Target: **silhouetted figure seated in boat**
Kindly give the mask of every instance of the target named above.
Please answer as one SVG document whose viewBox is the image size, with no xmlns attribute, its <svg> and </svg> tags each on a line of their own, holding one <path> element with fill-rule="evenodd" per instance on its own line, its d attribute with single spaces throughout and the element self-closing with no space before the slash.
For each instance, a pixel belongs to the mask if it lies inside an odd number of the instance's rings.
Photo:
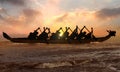
<svg viewBox="0 0 120 72">
<path fill-rule="evenodd" d="M 35 32 L 30 32 L 29 37 L 28 35 L 28 39 L 32 40 L 36 40 L 38 36 L 36 35 L 38 35 L 38 31 L 40 28 L 39 27 L 35 30 L 33 31 Z"/>
<path fill-rule="evenodd" d="M 86 35 L 85 39 L 95 39 L 95 36 L 93 34 L 93 28 L 91 28 L 91 32 L 90 32 Z"/>
<path fill-rule="evenodd" d="M 43 27 L 43 31 L 38 37 L 39 40 L 45 40 L 45 42 L 48 38 L 48 34 L 50 33 L 50 29 L 48 28 Z M 48 32 L 45 31 L 48 30 Z"/>
<path fill-rule="evenodd" d="M 50 38 L 50 40 L 56 40 L 60 39 L 60 30 L 62 30 L 62 27 L 59 27 L 61 28 L 54 33 L 53 32 Z"/>
<path fill-rule="evenodd" d="M 71 28 L 69 27 L 65 27 L 66 29 L 62 36 L 61 37 L 62 40 L 67 40 L 69 36 L 69 32 L 67 31 Z"/>
<path fill-rule="evenodd" d="M 83 29 L 87 27 L 85 25 L 80 31 L 80 32 L 77 37 L 77 40 L 80 40 L 85 38 L 86 36 L 86 32 L 84 31 L 83 33 Z"/>
<path fill-rule="evenodd" d="M 76 27 L 69 37 L 70 40 L 74 40 L 78 35 L 78 26 L 76 26 Z M 72 31 L 71 28 L 70 30 Z"/>
</svg>

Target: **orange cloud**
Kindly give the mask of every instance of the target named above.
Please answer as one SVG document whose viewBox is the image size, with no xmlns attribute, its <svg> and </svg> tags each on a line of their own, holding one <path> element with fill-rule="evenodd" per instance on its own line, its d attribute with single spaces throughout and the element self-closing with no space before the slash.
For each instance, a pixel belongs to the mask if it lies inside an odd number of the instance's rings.
<svg viewBox="0 0 120 72">
<path fill-rule="evenodd" d="M 42 16 L 40 11 L 38 10 L 28 9 L 24 9 L 22 13 L 18 16 L 16 17 L 8 15 L 10 16 L 2 16 L 3 20 L 2 18 L 2 21 L 0 21 L 0 25 L 4 28 L 1 29 L 1 31 L 7 31 L 11 33 L 12 33 L 16 32 L 21 34 L 24 33 L 22 32 L 27 33 L 33 28 L 33 29 L 39 26 L 41 26 L 39 25 L 43 23 L 39 21 L 42 21 Z"/>
<path fill-rule="evenodd" d="M 16 32 L 14 33 L 19 33 L 23 34 L 24 33 L 28 34 L 29 32 L 34 30 L 36 28 L 40 26 L 41 27 L 46 26 L 51 28 L 52 32 L 53 32 L 59 28 L 60 27 L 64 27 L 68 26 L 72 28 L 73 30 L 77 24 L 81 29 L 84 25 L 87 26 L 90 30 L 90 27 L 94 27 L 95 29 L 95 34 L 102 35 L 100 34 L 102 33 L 104 36 L 104 32 L 106 33 L 105 29 L 110 27 L 108 26 L 107 25 L 108 21 L 103 21 L 98 19 L 98 17 L 99 19 L 101 14 L 99 15 L 96 14 L 98 13 L 102 13 L 100 12 L 102 11 L 97 12 L 99 11 L 92 11 L 85 9 L 76 9 L 72 11 L 67 12 L 63 10 L 60 7 L 59 9 L 59 4 L 61 0 L 47 0 L 47 2 L 39 8 L 34 8 L 28 9 L 30 8 L 23 9 L 22 13 L 17 16 L 18 17 L 8 16 L 4 17 L 1 15 L 0 14 L 1 18 L 4 18 L 4 22 L 0 22 L 4 28 L 2 30 L 9 32 L 10 28 L 11 30 L 11 33 Z M 33 0 L 33 2 L 39 2 L 39 0 Z M 98 33 L 100 30 L 101 32 L 101 33 Z M 6 30 L 7 28 L 8 30 Z"/>
</svg>

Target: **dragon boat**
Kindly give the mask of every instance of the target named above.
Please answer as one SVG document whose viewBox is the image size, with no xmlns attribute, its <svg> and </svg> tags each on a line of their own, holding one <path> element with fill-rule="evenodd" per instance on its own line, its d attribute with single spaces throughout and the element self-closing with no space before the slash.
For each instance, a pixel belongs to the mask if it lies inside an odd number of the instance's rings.
<svg viewBox="0 0 120 72">
<path fill-rule="evenodd" d="M 6 39 L 12 41 L 10 42 L 21 43 L 41 43 L 54 44 L 81 44 L 85 43 L 98 42 L 102 42 L 107 40 L 116 35 L 116 31 L 107 30 L 108 34 L 106 36 L 102 37 L 97 37 L 88 39 L 84 39 L 78 40 L 77 39 L 71 40 L 70 39 L 64 40 L 60 39 L 54 40 L 46 39 L 48 40 L 38 40 L 40 39 L 30 40 L 30 39 L 26 37 L 27 38 L 14 38 L 10 37 L 7 33 L 3 32 L 3 37 L 6 38 Z"/>
</svg>

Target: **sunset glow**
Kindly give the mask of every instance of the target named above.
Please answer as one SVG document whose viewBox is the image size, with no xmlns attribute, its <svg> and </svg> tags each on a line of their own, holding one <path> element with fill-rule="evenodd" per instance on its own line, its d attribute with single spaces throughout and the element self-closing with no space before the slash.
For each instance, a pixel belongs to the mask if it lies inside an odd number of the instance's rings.
<svg viewBox="0 0 120 72">
<path fill-rule="evenodd" d="M 52 32 L 54 32 L 61 27 L 63 27 L 64 30 L 66 28 L 64 27 L 69 27 L 73 30 L 77 24 L 81 29 L 83 26 L 87 26 L 89 30 L 92 26 L 94 29 L 94 33 L 99 36 L 107 33 L 106 30 L 107 29 L 119 30 L 119 26 L 120 12 L 120 1 L 118 0 L 105 0 L 107 1 L 101 0 L 102 1 L 95 0 L 91 1 L 77 0 L 39 0 L 8 0 L 0 0 L 0 31 L 2 32 L 4 31 L 13 34 L 17 33 L 18 34 L 27 34 L 32 31 L 39 27 L 42 29 L 44 27 L 50 27 Z M 61 35 L 62 37 L 62 34 Z"/>
</svg>

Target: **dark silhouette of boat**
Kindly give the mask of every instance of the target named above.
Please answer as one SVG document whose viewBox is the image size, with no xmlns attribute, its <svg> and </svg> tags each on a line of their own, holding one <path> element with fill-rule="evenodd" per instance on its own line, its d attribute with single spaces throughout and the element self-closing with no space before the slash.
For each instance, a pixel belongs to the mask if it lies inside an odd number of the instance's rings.
<svg viewBox="0 0 120 72">
<path fill-rule="evenodd" d="M 45 40 L 41 40 L 35 39 L 37 40 L 31 40 L 26 37 L 27 38 L 11 38 L 7 33 L 3 32 L 3 37 L 11 41 L 11 42 L 20 43 L 45 43 L 50 44 L 48 43 L 53 44 L 80 44 L 94 42 L 102 42 L 107 40 L 113 36 L 117 35 L 116 34 L 116 31 L 107 30 L 108 33 L 109 34 L 103 37 L 98 37 L 87 39 L 76 40 L 78 39 L 70 40 L 71 39 L 66 40 L 60 40 L 62 39 L 54 40 L 49 40 L 51 39 Z"/>
</svg>

